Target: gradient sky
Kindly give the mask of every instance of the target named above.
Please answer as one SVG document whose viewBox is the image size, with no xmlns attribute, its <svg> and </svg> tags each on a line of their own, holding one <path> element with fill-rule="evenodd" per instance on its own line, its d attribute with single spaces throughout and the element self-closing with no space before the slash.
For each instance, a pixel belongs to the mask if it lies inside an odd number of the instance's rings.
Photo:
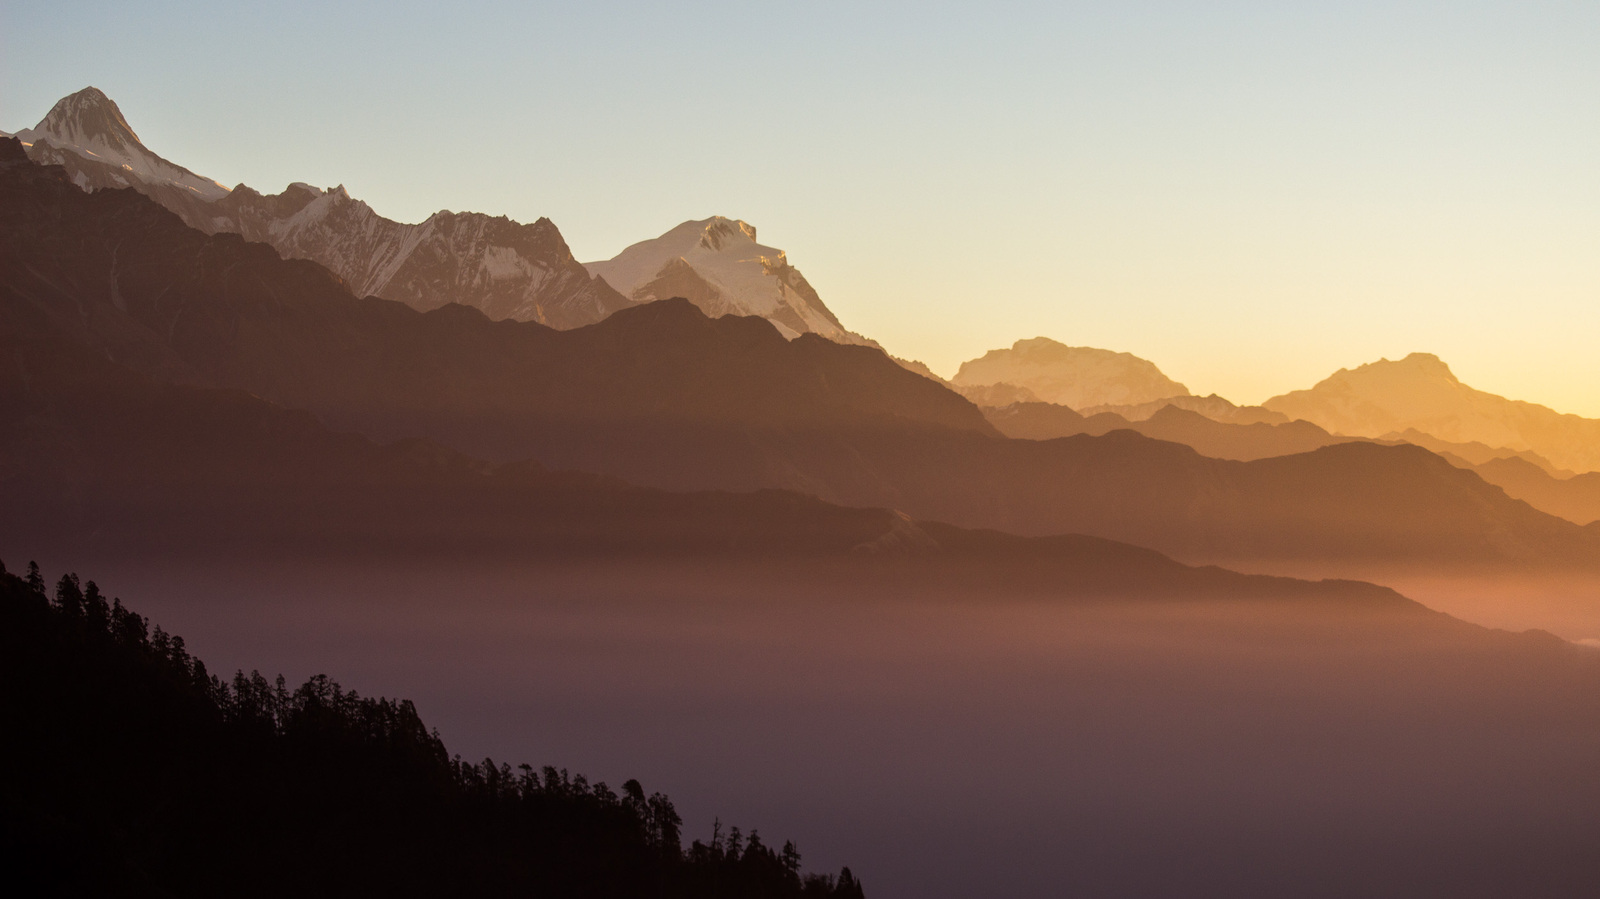
<svg viewBox="0 0 1600 899">
<path fill-rule="evenodd" d="M 555 220 L 580 260 L 604 258 L 687 219 L 723 214 L 756 224 L 763 242 L 784 248 L 846 325 L 949 376 L 963 360 L 1032 335 L 1144 355 L 1195 391 L 1250 402 L 1313 383 L 1338 368 L 1421 350 L 1440 354 L 1469 385 L 1597 418 L 1600 406 L 1600 2 L 1168 2 L 376 3 L 0 2 L 0 129 L 30 127 L 62 96 L 91 83 L 111 95 L 150 148 L 209 177 L 275 191 L 294 179 L 346 187 L 387 216 L 416 222 L 440 207 Z"/>
</svg>

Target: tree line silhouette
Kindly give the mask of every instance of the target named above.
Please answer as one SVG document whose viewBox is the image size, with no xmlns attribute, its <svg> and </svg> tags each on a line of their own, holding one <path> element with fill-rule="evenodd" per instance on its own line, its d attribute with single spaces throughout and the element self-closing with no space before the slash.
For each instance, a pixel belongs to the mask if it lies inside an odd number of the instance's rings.
<svg viewBox="0 0 1600 899">
<path fill-rule="evenodd" d="M 362 697 L 320 674 L 292 690 L 283 678 L 237 672 L 230 681 L 213 674 L 174 636 L 72 574 L 61 577 L 50 595 L 36 563 L 20 578 L 0 567 L 0 763 L 0 867 L 25 896 L 409 896 L 704 897 L 734 899 L 863 899 L 862 886 L 846 867 L 837 876 L 802 874 L 795 845 L 768 846 L 757 833 L 715 825 L 710 841 L 682 846 L 681 819 L 668 798 L 629 779 L 619 792 L 564 770 L 453 758 L 407 700 Z"/>
</svg>

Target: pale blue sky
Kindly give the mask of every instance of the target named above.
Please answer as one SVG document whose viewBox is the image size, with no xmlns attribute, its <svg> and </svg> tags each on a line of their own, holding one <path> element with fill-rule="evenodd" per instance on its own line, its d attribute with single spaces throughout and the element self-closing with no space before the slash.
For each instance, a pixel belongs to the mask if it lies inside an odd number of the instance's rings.
<svg viewBox="0 0 1600 899">
<path fill-rule="evenodd" d="M 555 220 L 581 259 L 603 258 L 685 220 L 719 214 L 746 219 L 802 269 L 847 325 L 949 375 L 961 360 L 1031 335 L 1139 353 L 1194 389 L 1248 402 L 1312 383 L 1337 368 L 1418 350 L 1439 353 L 1472 385 L 1600 418 L 1600 4 L 1590 2 L 1448 3 L 482 3 L 23 3 L 0 1 L 0 129 L 30 126 L 61 96 L 91 83 L 111 94 L 151 149 L 215 179 L 276 191 L 292 180 L 343 185 L 387 216 L 416 221 L 440 207 Z"/>
</svg>

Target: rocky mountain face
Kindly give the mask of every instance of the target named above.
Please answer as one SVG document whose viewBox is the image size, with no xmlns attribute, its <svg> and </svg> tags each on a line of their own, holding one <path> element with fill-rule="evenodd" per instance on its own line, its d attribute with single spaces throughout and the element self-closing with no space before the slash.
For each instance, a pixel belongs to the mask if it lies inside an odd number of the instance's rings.
<svg viewBox="0 0 1600 899">
<path fill-rule="evenodd" d="M 703 220 L 684 222 L 659 237 L 631 245 L 611 260 L 588 263 L 585 267 L 632 301 L 645 302 L 673 297 L 685 297 L 712 318 L 723 315 L 759 316 L 772 322 L 787 338 L 810 332 L 843 343 L 877 345 L 871 341 L 844 328 L 802 274 L 788 262 L 785 251 L 758 243 L 754 225 L 718 216 Z"/>
<path fill-rule="evenodd" d="M 1600 420 L 1559 413 L 1546 407 L 1482 392 L 1461 383 L 1442 360 L 1432 354 L 1414 353 L 1399 361 L 1381 360 L 1351 369 L 1342 369 L 1308 390 L 1296 391 L 1267 400 L 1263 406 L 1293 418 L 1308 420 L 1334 432 L 1358 436 L 1378 437 L 1411 429 L 1452 443 L 1477 443 L 1535 453 L 1562 469 L 1580 472 L 1600 470 Z"/>
<path fill-rule="evenodd" d="M 1152 363 L 1128 353 L 1085 347 L 1071 347 L 1043 337 L 1017 341 L 1011 348 L 994 350 L 977 359 L 963 363 L 952 381 L 959 389 L 1003 384 L 1027 390 L 1039 400 L 1079 409 L 1101 406 L 1131 406 L 1179 396 L 1189 396 L 1189 389 L 1167 377 Z"/>
<path fill-rule="evenodd" d="M 483 214 L 440 211 L 417 225 L 385 219 L 341 187 L 324 190 L 298 182 L 276 195 L 264 195 L 242 184 L 232 190 L 163 159 L 143 146 L 113 101 L 92 86 L 61 100 L 37 127 L 17 133 L 35 162 L 65 166 L 73 182 L 85 190 L 131 187 L 162 204 L 194 228 L 210 234 L 233 233 L 273 246 L 283 257 L 316 261 L 359 293 L 395 300 L 424 311 L 455 303 L 473 306 L 495 319 L 533 321 L 559 328 L 579 327 L 635 304 L 587 273 L 571 253 L 555 225 L 543 218 L 529 225 Z"/>
<path fill-rule="evenodd" d="M 495 320 L 533 321 L 563 329 L 588 325 L 633 304 L 582 270 L 555 225 L 544 217 L 529 225 L 476 213 L 437 212 L 420 224 L 404 224 L 384 218 L 340 187 L 325 190 L 297 182 L 278 195 L 262 195 L 242 185 L 209 209 L 209 227 L 189 221 L 203 231 L 238 233 L 249 240 L 271 244 L 287 257 L 315 260 L 345 280 L 357 294 L 393 299 L 425 312 L 454 302 L 476 307 Z"/>
</svg>

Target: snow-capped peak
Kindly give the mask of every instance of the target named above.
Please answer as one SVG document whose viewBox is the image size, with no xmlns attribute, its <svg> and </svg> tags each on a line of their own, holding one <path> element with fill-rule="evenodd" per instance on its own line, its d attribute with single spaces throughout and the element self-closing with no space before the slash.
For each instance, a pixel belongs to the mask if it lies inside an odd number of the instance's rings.
<svg viewBox="0 0 1600 899">
<path fill-rule="evenodd" d="M 146 183 L 170 185 L 205 200 L 215 200 L 227 195 L 229 188 L 168 161 L 146 148 L 126 120 L 115 102 L 98 89 L 91 86 L 61 99 L 35 127 L 18 132 L 17 138 L 32 144 L 46 144 L 110 166 Z"/>
<path fill-rule="evenodd" d="M 638 302 L 684 296 L 712 317 L 727 314 L 765 317 L 787 337 L 810 332 L 846 343 L 870 343 L 845 329 L 799 272 L 789 264 L 784 250 L 759 244 L 755 227 L 741 220 L 716 216 L 682 223 L 656 238 L 633 244 L 610 260 L 586 264 L 586 268 L 625 296 Z"/>
<path fill-rule="evenodd" d="M 741 220 L 732 220 L 720 216 L 694 224 L 703 225 L 698 246 L 713 251 L 720 251 L 726 246 L 739 242 L 753 244 L 757 243 L 755 227 Z"/>
<path fill-rule="evenodd" d="M 59 100 L 33 130 L 36 135 L 49 137 L 65 145 L 84 147 L 96 144 L 114 152 L 126 152 L 135 146 L 143 150 L 142 142 L 123 116 L 118 106 L 100 90 L 90 86 Z"/>
</svg>

